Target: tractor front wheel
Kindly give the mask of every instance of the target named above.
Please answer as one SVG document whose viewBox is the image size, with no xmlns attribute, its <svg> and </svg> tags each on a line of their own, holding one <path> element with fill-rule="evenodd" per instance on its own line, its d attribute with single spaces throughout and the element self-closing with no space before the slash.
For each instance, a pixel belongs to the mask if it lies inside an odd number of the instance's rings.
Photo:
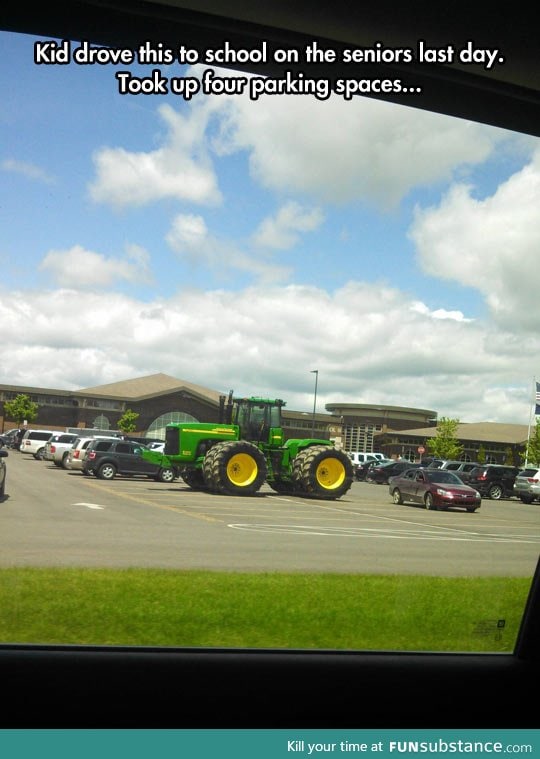
<svg viewBox="0 0 540 759">
<path fill-rule="evenodd" d="M 208 453 L 203 468 L 205 481 L 208 487 L 221 494 L 234 495 L 253 495 L 258 491 L 266 480 L 267 472 L 267 467 L 264 455 L 257 446 L 247 441 L 228 441 L 216 444 Z"/>
<path fill-rule="evenodd" d="M 296 491 L 314 497 L 324 499 L 337 499 L 344 495 L 351 487 L 353 480 L 353 468 L 349 457 L 342 451 L 329 446 L 313 445 L 303 450 L 294 458 L 292 476 Z"/>
</svg>

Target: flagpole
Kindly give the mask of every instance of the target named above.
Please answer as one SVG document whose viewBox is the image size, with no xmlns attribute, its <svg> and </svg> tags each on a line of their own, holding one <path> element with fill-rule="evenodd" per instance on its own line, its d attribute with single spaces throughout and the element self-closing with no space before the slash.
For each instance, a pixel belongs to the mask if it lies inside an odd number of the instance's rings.
<svg viewBox="0 0 540 759">
<path fill-rule="evenodd" d="M 531 428 L 533 409 L 536 410 L 536 379 L 537 378 L 533 377 L 533 397 L 532 404 L 530 410 L 528 429 L 527 442 L 525 460 L 524 464 L 526 468 L 528 465 L 528 459 L 530 439 Z"/>
</svg>

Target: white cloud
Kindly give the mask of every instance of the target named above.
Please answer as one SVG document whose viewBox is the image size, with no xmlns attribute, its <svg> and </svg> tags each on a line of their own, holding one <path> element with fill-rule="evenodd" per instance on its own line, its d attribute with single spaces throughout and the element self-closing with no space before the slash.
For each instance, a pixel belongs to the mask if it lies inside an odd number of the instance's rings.
<svg viewBox="0 0 540 759">
<path fill-rule="evenodd" d="M 298 192 L 324 202 L 337 203 L 359 200 L 374 202 L 385 208 L 395 206 L 412 188 L 450 179 L 458 166 L 474 165 L 485 161 L 498 142 L 508 136 L 492 128 L 413 109 L 362 98 L 345 101 L 336 96 L 324 102 L 308 97 L 289 96 L 267 97 L 254 104 L 247 96 L 229 97 L 221 115 L 220 132 L 213 145 L 217 152 L 225 154 L 239 150 L 248 150 L 252 176 L 265 187 L 275 191 Z"/>
<path fill-rule="evenodd" d="M 426 273 L 480 290 L 496 317 L 495 325 L 437 300 L 437 283 L 427 294 L 423 277 L 414 295 L 400 289 L 400 268 L 386 268 L 393 284 L 352 281 L 336 290 L 287 284 L 290 271 L 277 257 L 328 219 L 328 229 L 337 219 L 329 214 L 332 205 L 370 203 L 392 208 L 413 189 L 449 183 L 486 160 L 508 135 L 488 127 L 362 98 L 346 102 L 336 97 L 324 104 L 308 97 L 223 98 L 198 96 L 177 111 L 166 105 L 158 110 L 164 130 L 159 142 L 135 153 L 118 144 L 95 152 L 95 177 L 89 188 L 92 200 L 119 208 L 139 207 L 158 201 L 174 201 L 174 216 L 164 223 L 162 212 L 131 214 L 125 230 L 130 239 L 163 239 L 185 267 L 207 274 L 217 273 L 235 289 L 196 291 L 186 286 L 174 297 L 142 301 L 111 292 L 113 283 L 148 283 L 151 265 L 167 273 L 166 291 L 170 293 L 170 261 L 151 260 L 144 247 L 130 246 L 122 254 L 108 255 L 77 245 L 68 250 L 52 241 L 40 267 L 64 290 L 30 291 L 7 285 L 0 298 L 6 365 L 0 368 L 0 381 L 29 385 L 29 367 L 40 366 L 40 386 L 78 388 L 162 371 L 218 390 L 283 396 L 289 408 L 310 411 L 313 400 L 313 368 L 319 371 L 319 410 L 329 401 L 379 403 L 427 408 L 465 421 L 490 420 L 527 423 L 530 409 L 530 378 L 538 374 L 540 347 L 536 286 L 538 243 L 538 158 L 481 201 L 466 184 L 455 184 L 438 206 L 418 211 L 410 231 Z M 222 197 L 216 170 L 233 168 L 225 183 L 231 195 L 239 181 L 251 191 L 242 163 L 246 157 L 254 180 L 270 193 L 258 192 L 250 208 L 231 205 L 232 214 L 245 212 L 241 225 L 263 218 L 253 237 L 232 239 L 214 231 L 209 221 L 191 207 L 221 203 Z M 340 215 L 334 233 L 353 240 L 364 231 L 355 217 Z M 90 217 L 73 202 L 73 222 L 83 230 Z M 42 235 L 47 241 L 61 229 L 54 218 Z M 65 176 L 79 176 L 84 168 L 65 163 Z M 257 284 L 241 290 L 246 274 Z M 317 254 L 337 257 L 341 252 L 320 250 Z M 94 220 L 109 215 L 95 208 Z M 309 273 L 317 277 L 314 255 Z M 366 219 L 367 240 L 374 229 Z M 363 276 L 370 277 L 370 266 L 362 266 Z M 393 243 L 382 239 L 381 250 Z"/>
<path fill-rule="evenodd" d="M 222 200 L 211 155 L 222 156 L 239 151 L 248 151 L 252 177 L 264 187 L 277 192 L 300 193 L 319 202 L 342 203 L 361 200 L 387 208 L 393 207 L 414 187 L 450 180 L 458 167 L 474 166 L 484 161 L 507 134 L 496 129 L 414 109 L 362 98 L 345 101 L 337 95 L 323 102 L 314 98 L 289 95 L 277 97 L 266 96 L 254 103 L 245 95 L 218 97 L 195 96 L 182 114 L 165 104 L 158 111 L 167 130 L 162 147 L 149 151 L 131 152 L 119 147 L 104 147 L 95 153 L 96 176 L 90 187 L 91 199 L 118 207 L 138 206 L 168 198 L 196 204 L 215 204 Z M 189 70 L 190 75 L 201 76 L 203 67 L 195 66 Z"/>
<path fill-rule="evenodd" d="M 204 219 L 201 215 L 185 214 L 179 214 L 175 218 L 171 229 L 167 236 L 167 241 L 172 248 L 178 251 L 185 249 L 198 251 L 205 246 L 208 236 L 208 230 Z"/>
<path fill-rule="evenodd" d="M 253 241 L 256 246 L 280 249 L 288 249 L 294 246 L 299 239 L 300 233 L 313 231 L 319 227 L 324 217 L 320 209 L 305 209 L 298 203 L 290 201 L 280 208 L 275 216 L 268 217 L 262 221 L 253 236 Z"/>
<path fill-rule="evenodd" d="M 168 198 L 202 204 L 215 204 L 221 202 L 221 194 L 217 185 L 217 179 L 204 143 L 204 133 L 208 110 L 196 108 L 184 116 L 167 105 L 159 107 L 159 114 L 168 130 L 163 147 L 147 152 L 131 152 L 121 148 L 102 148 L 94 154 L 96 177 L 89 187 L 90 197 L 97 202 L 109 203 L 118 208 L 143 205 Z"/>
<path fill-rule="evenodd" d="M 48 184 L 54 183 L 54 178 L 43 169 L 30 162 L 13 159 L 6 159 L 1 162 L 1 167 L 3 171 L 19 174 L 31 180 L 34 180 Z"/>
<path fill-rule="evenodd" d="M 251 255 L 251 251 L 242 249 L 241 244 L 218 238 L 210 234 L 203 216 L 191 214 L 178 214 L 173 220 L 171 227 L 166 236 L 167 243 L 180 259 L 184 260 L 196 267 L 205 266 L 223 281 L 228 280 L 233 273 L 239 272 L 251 275 L 259 282 L 272 282 L 284 280 L 290 273 L 290 267 L 280 265 L 261 256 Z"/>
<path fill-rule="evenodd" d="M 106 288 L 119 281 L 125 281 L 133 283 L 147 283 L 151 281 L 149 269 L 150 258 L 147 252 L 139 246 L 135 245 L 127 246 L 125 258 L 113 258 L 86 249 L 79 245 L 66 250 L 52 250 L 47 253 L 38 268 L 49 274 L 60 287 L 89 288 Z"/>
<path fill-rule="evenodd" d="M 463 312 L 456 310 L 450 311 L 440 308 L 441 309 L 430 310 L 428 306 L 420 301 L 416 301 L 411 306 L 411 310 L 418 313 L 430 316 L 434 319 L 440 319 L 438 320 L 448 319 L 461 322 L 468 322 L 473 320 L 464 316 Z"/>
<path fill-rule="evenodd" d="M 416 246 L 421 267 L 430 275 L 455 281 L 465 286 L 476 289 L 481 293 L 498 323 L 523 330 L 540 331 L 539 293 L 537 272 L 540 247 L 540 151 L 538 148 L 530 163 L 499 186 L 492 195 L 482 200 L 473 197 L 473 187 L 461 184 L 453 185 L 437 207 L 416 210 L 410 236 Z"/>
<path fill-rule="evenodd" d="M 380 403 L 432 409 L 443 415 L 460 418 L 464 421 L 491 420 L 527 424 L 530 407 L 530 379 L 537 368 L 540 338 L 533 336 L 524 342 L 501 330 L 494 332 L 482 323 L 451 319 L 438 319 L 418 308 L 396 288 L 353 281 L 333 294 L 315 287 L 297 286 L 246 289 L 238 292 L 185 290 L 170 300 L 160 299 L 147 303 L 116 294 L 69 290 L 1 295 L 0 316 L 3 325 L 4 349 L 11 362 L 0 370 L 0 381 L 28 385 L 27 366 L 40 365 L 40 386 L 75 388 L 161 372 L 225 392 L 231 388 L 240 393 L 269 394 L 284 397 L 289 408 L 309 411 L 313 401 L 313 368 L 319 369 L 319 410 L 330 401 Z"/>
</svg>

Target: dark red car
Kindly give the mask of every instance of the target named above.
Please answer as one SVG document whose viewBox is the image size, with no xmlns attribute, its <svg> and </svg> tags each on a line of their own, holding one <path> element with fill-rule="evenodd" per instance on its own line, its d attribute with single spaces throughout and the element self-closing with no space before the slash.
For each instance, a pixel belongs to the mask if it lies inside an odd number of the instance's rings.
<svg viewBox="0 0 540 759">
<path fill-rule="evenodd" d="M 431 510 L 446 510 L 450 507 L 463 507 L 469 512 L 475 512 L 481 505 L 481 494 L 473 488 L 464 484 L 457 475 L 447 470 L 415 468 L 406 470 L 400 474 L 389 479 L 389 491 L 395 504 L 401 504 L 407 502 L 418 503 Z"/>
</svg>

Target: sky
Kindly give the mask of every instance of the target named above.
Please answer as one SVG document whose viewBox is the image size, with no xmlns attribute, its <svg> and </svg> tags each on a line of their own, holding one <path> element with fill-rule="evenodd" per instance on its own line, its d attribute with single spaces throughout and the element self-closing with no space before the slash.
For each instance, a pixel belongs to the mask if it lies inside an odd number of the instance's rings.
<svg viewBox="0 0 540 759">
<path fill-rule="evenodd" d="M 200 89 L 189 101 L 179 94 L 119 94 L 118 70 L 147 78 L 155 68 L 164 77 L 200 81 L 210 66 L 78 64 L 73 61 L 77 42 L 70 46 L 69 63 L 34 63 L 34 44 L 43 38 L 0 32 L 0 302 L 3 352 L 0 383 L 73 390 L 162 372 L 219 391 L 284 398 L 291 410 L 312 411 L 317 376 L 317 412 L 324 412 L 326 402 L 384 404 L 428 409 L 463 422 L 486 421 L 529 424 L 533 402 L 533 382 L 540 379 L 539 257 L 540 253 L 540 139 L 487 126 L 360 97 L 297 95 L 265 95 L 251 101 L 247 89 L 240 95 L 205 95 Z M 232 72 L 213 68 L 213 77 L 233 77 Z"/>
</svg>

